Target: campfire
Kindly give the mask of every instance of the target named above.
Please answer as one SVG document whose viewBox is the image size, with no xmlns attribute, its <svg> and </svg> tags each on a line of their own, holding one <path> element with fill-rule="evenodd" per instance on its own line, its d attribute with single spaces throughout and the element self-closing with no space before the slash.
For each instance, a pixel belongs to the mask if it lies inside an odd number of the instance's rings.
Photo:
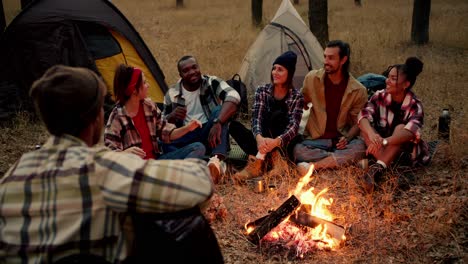
<svg viewBox="0 0 468 264">
<path fill-rule="evenodd" d="M 306 174 L 306 175 L 299 180 L 294 191 L 290 192 L 290 198 L 286 201 L 278 208 L 267 215 L 251 222 L 246 223 L 245 227 L 248 239 L 255 244 L 263 243 L 273 245 L 281 245 L 286 248 L 291 250 L 295 250 L 296 256 L 302 258 L 305 254 L 317 249 L 322 250 L 336 250 L 346 238 L 344 228 L 332 222 L 334 217 L 327 208 L 333 203 L 333 198 L 327 199 L 323 195 L 328 192 L 328 187 L 315 194 L 313 186 L 305 191 L 304 189 L 312 179 L 313 165 Z"/>
</svg>

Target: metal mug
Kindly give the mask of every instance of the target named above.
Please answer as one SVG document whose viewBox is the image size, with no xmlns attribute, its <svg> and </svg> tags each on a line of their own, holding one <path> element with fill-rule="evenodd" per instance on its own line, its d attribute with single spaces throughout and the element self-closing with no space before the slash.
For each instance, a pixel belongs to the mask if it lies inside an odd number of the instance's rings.
<svg viewBox="0 0 468 264">
<path fill-rule="evenodd" d="M 259 194 L 260 193 L 264 192 L 264 185 L 263 180 L 258 180 L 256 183 L 256 190 Z"/>
</svg>

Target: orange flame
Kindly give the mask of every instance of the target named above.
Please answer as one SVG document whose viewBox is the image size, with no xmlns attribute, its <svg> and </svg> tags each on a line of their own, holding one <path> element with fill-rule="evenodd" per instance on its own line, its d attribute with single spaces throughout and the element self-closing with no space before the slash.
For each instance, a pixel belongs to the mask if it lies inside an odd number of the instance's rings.
<svg viewBox="0 0 468 264">
<path fill-rule="evenodd" d="M 294 248 L 297 256 L 302 257 L 307 253 L 315 249 L 320 249 L 333 250 L 339 247 L 342 241 L 346 239 L 344 235 L 339 239 L 333 237 L 327 232 L 328 226 L 326 222 L 313 228 L 299 228 L 288 221 L 289 217 L 281 223 L 266 235 L 263 240 L 273 242 L 282 241 L 286 243 L 285 246 L 289 248 Z M 315 194 L 313 186 L 305 191 L 304 188 L 309 184 L 312 179 L 312 174 L 315 167 L 312 165 L 307 172 L 298 182 L 294 191 L 289 193 L 289 195 L 295 195 L 300 201 L 303 206 L 297 209 L 306 210 L 308 214 L 331 222 L 335 216 L 327 209 L 333 202 L 332 198 L 327 199 L 323 196 L 328 192 L 328 187 Z M 249 226 L 248 229 L 246 224 L 247 233 L 252 232 L 255 227 Z"/>
<path fill-rule="evenodd" d="M 333 204 L 333 198 L 326 199 L 324 196 L 328 191 L 328 187 L 315 194 L 314 191 L 314 186 L 304 191 L 304 187 L 308 185 L 312 179 L 312 174 L 314 169 L 314 165 L 311 165 L 308 171 L 299 181 L 293 193 L 297 197 L 299 197 L 301 204 L 305 205 L 302 209 L 306 208 L 308 214 L 312 215 L 321 219 L 332 221 L 334 217 L 332 213 L 327 208 Z M 321 249 L 336 249 L 344 239 L 339 240 L 331 236 L 326 232 L 328 228 L 327 224 L 321 224 L 314 228 L 308 228 L 305 237 L 309 237 L 314 241 L 321 241 L 321 243 L 317 243 L 317 247 Z"/>
</svg>

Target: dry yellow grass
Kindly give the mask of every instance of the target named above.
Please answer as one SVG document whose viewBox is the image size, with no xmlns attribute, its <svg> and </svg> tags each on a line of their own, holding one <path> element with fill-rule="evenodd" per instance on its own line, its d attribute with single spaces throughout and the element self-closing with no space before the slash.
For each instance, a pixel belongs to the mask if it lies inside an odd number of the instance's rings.
<svg viewBox="0 0 468 264">
<path fill-rule="evenodd" d="M 297 177 L 293 171 L 287 174 L 274 193 L 257 194 L 247 187 L 228 184 L 218 186 L 218 192 L 223 195 L 229 213 L 224 222 L 213 223 L 226 263 L 463 263 L 467 261 L 467 159 L 468 121 L 465 110 L 468 101 L 465 85 L 468 81 L 468 76 L 465 72 L 468 55 L 468 17 L 468 2 L 463 0 L 432 0 L 430 28 L 430 44 L 420 47 L 412 45 L 409 41 L 413 0 L 382 0 L 364 1 L 361 8 L 355 7 L 352 0 L 329 0 L 329 26 L 331 39 L 343 39 L 352 45 L 352 73 L 356 76 L 368 72 L 382 72 L 390 64 L 403 62 L 407 56 L 418 55 L 426 65 L 413 90 L 422 100 L 426 111 L 424 132 L 424 139 L 434 140 L 437 135 L 437 118 L 443 108 L 449 107 L 452 115 L 451 144 L 441 144 L 431 166 L 417 172 L 415 181 L 408 191 L 398 193 L 390 182 L 383 190 L 372 196 L 363 196 L 357 192 L 356 176 L 363 172 L 355 167 L 318 173 L 312 184 L 318 189 L 330 187 L 329 196 L 335 200 L 332 210 L 336 217 L 336 222 L 346 226 L 348 230 L 348 239 L 344 247 L 335 252 L 316 252 L 303 260 L 289 259 L 287 252 L 273 251 L 253 246 L 242 236 L 242 227 L 245 222 L 264 215 L 269 208 L 276 207 L 287 199 L 288 192 L 295 184 Z M 177 80 L 176 60 L 186 54 L 193 54 L 198 58 L 204 73 L 216 75 L 226 79 L 238 71 L 242 58 L 260 30 L 251 26 L 250 13 L 250 0 L 185 0 L 185 9 L 175 9 L 175 0 L 144 0 L 136 1 L 113 0 L 114 4 L 128 17 L 147 43 L 165 74 L 169 85 Z M 44 129 L 40 125 L 32 124 L 24 117 L 18 119 L 15 125 L 0 130 L 1 157 L 0 162 L 0 173 L 4 172 L 21 154 L 45 139 Z M 279 5 L 280 0 L 264 0 L 264 22 L 269 21 Z M 306 21 L 308 1 L 301 0 L 298 10 Z"/>
</svg>

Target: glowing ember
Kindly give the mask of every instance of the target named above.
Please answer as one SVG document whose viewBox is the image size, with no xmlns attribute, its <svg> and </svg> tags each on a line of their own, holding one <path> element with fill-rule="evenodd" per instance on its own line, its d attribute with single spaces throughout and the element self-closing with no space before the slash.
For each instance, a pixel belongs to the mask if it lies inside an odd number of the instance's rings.
<svg viewBox="0 0 468 264">
<path fill-rule="evenodd" d="M 304 213 L 323 219 L 318 225 L 313 228 L 309 227 L 300 227 L 288 221 L 290 216 L 263 237 L 262 241 L 274 244 L 280 244 L 284 247 L 290 250 L 294 250 L 297 256 L 302 258 L 305 254 L 317 249 L 324 250 L 333 250 L 339 247 L 340 243 L 345 240 L 344 231 L 338 235 L 332 236 L 333 232 L 327 232 L 327 228 L 334 227 L 328 221 L 332 221 L 334 217 L 327 208 L 333 203 L 333 199 L 327 199 L 322 196 L 329 190 L 326 188 L 314 195 L 313 187 L 306 190 L 302 190 L 311 180 L 314 166 L 312 165 L 306 175 L 300 179 L 294 191 L 289 194 L 298 197 L 302 205 L 296 210 L 295 214 L 299 214 L 299 209 L 303 215 Z M 245 227 L 249 234 L 255 229 L 255 226 L 246 226 Z"/>
<path fill-rule="evenodd" d="M 246 225 L 245 227 L 247 235 L 248 234 L 249 234 L 256 228 L 253 226 L 248 226 Z"/>
</svg>

